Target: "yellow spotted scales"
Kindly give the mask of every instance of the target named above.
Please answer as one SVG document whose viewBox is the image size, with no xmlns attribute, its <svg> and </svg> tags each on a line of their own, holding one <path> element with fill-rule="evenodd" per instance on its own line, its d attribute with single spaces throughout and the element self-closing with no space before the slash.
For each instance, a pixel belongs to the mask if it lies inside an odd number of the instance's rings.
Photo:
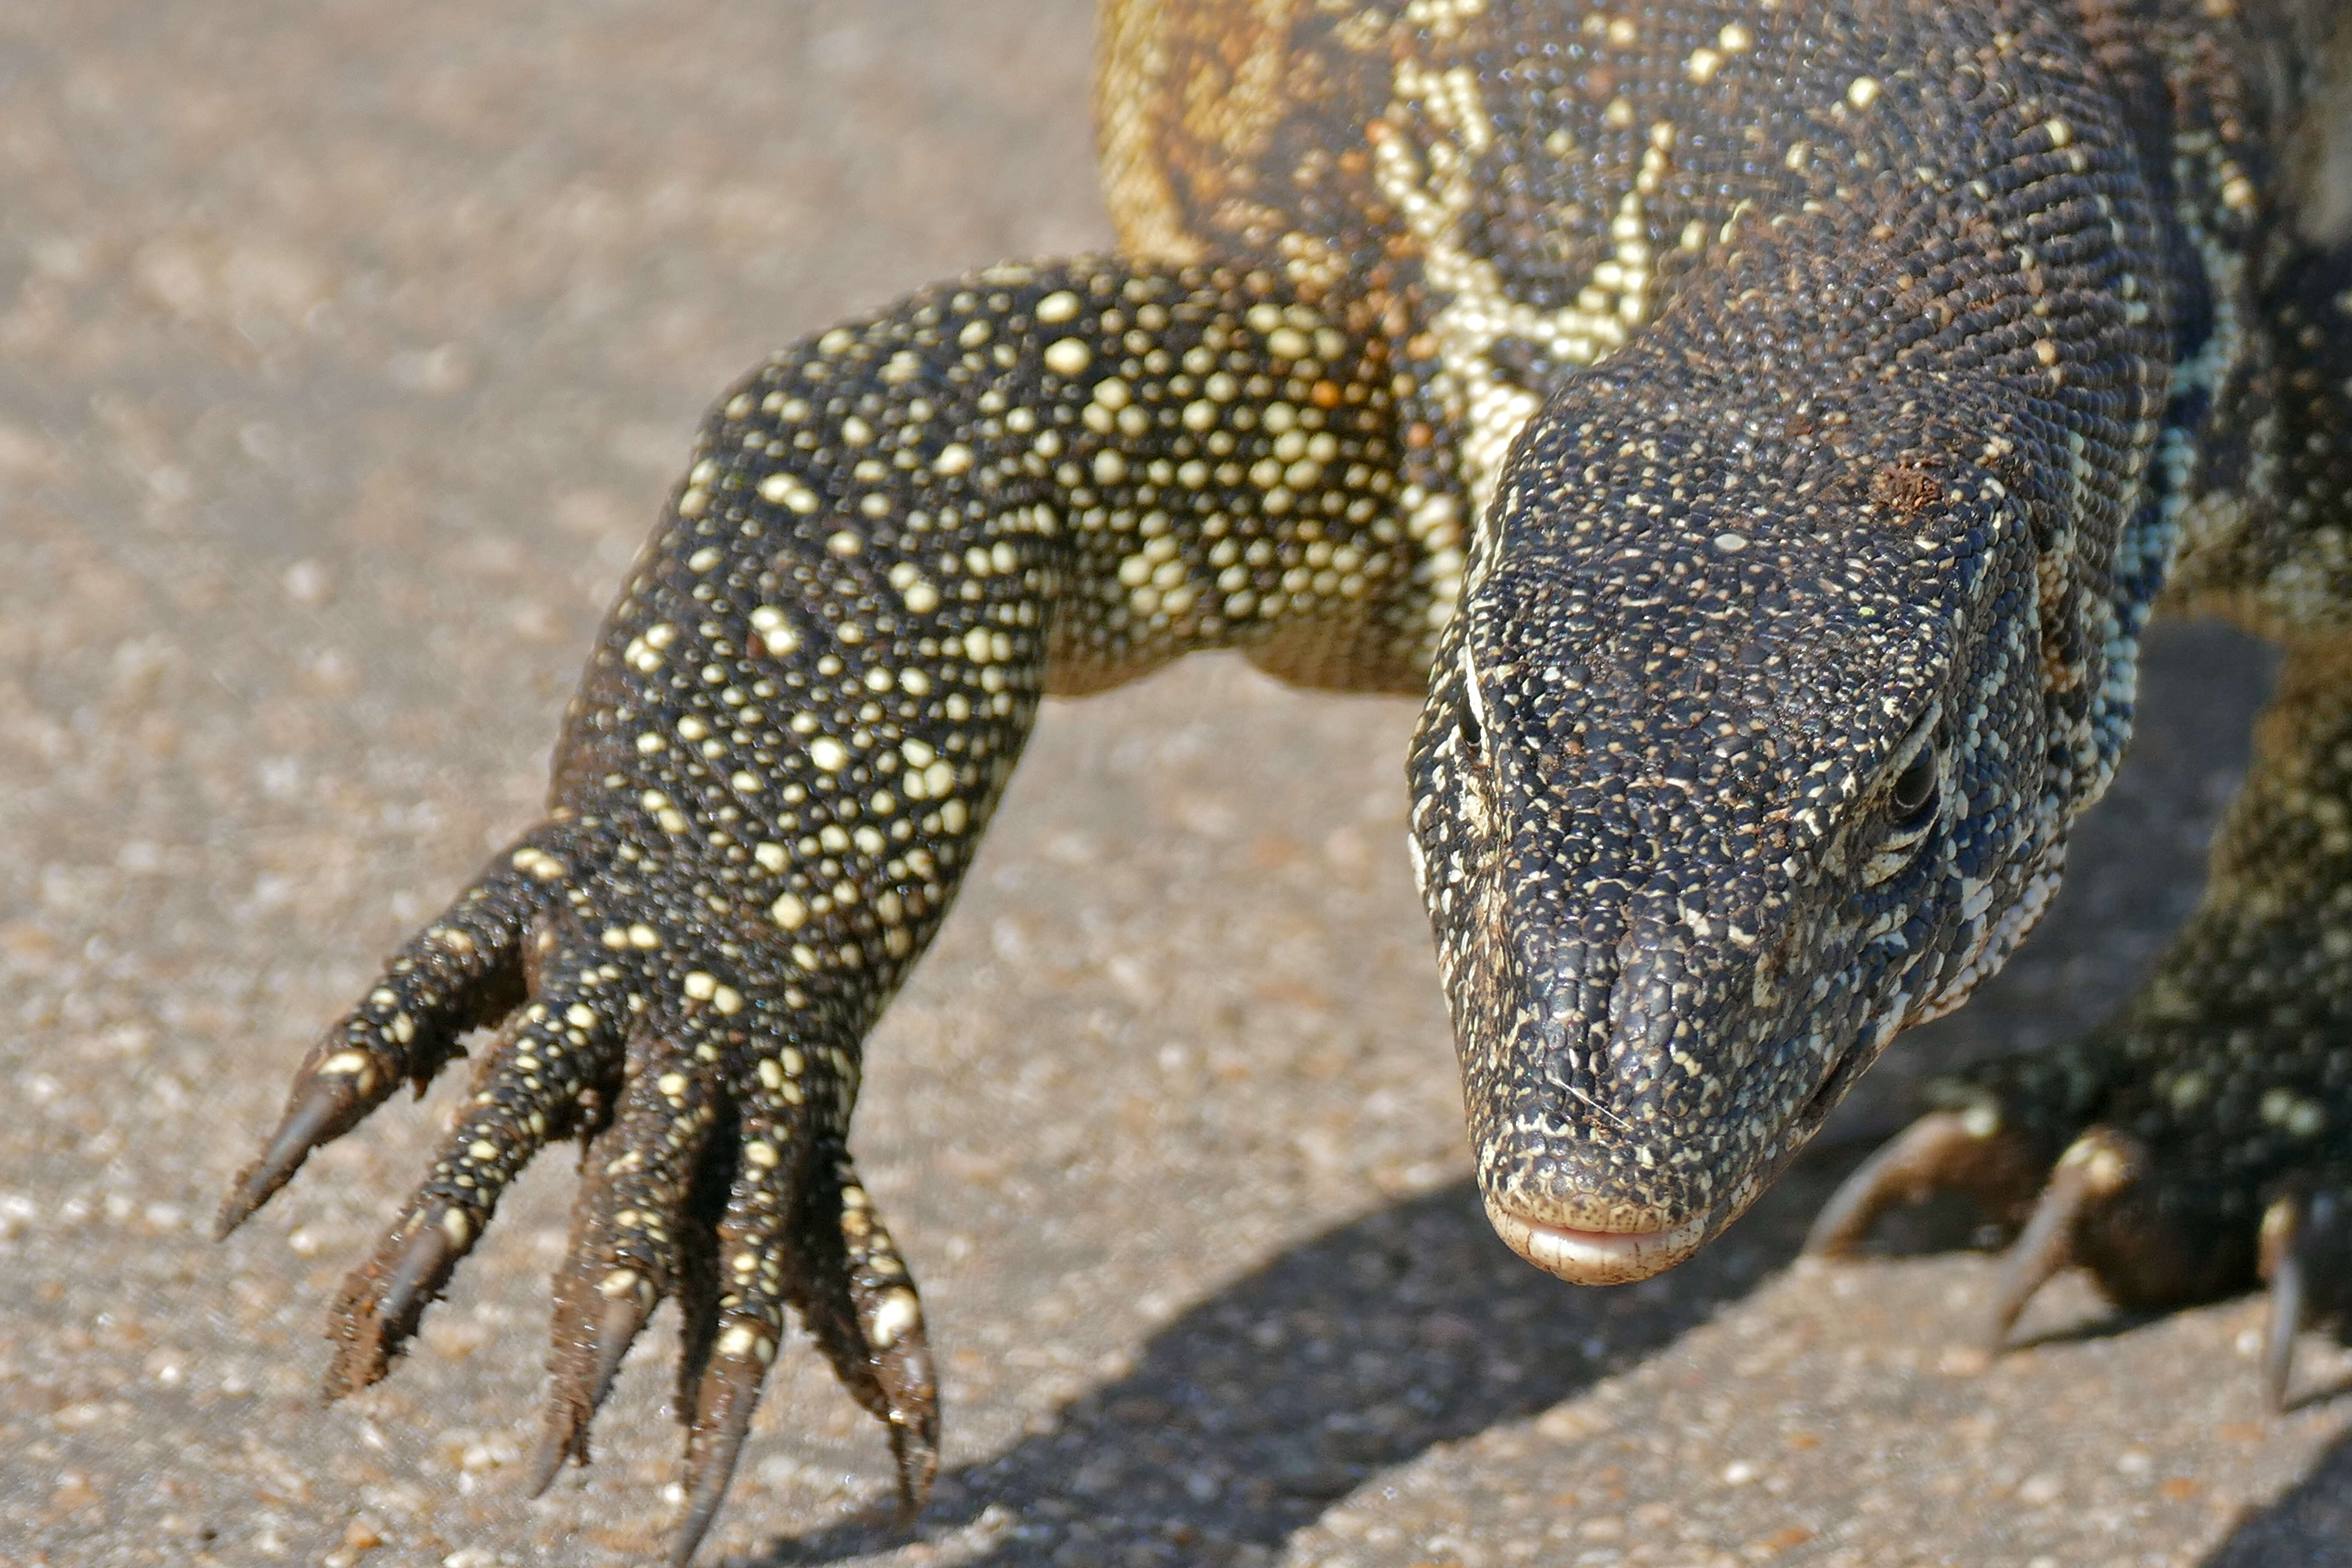
<svg viewBox="0 0 2352 1568">
<path fill-rule="evenodd" d="M 1210 647 L 1303 684 L 1427 695 L 1411 758 L 1412 838 L 1454 1021 L 1481 1190 L 1506 1241 L 1569 1279 L 1634 1279 L 1686 1258 L 1755 1199 L 1895 1032 L 1959 1004 L 2030 929 L 2056 885 L 2071 822 L 2102 793 L 2129 736 L 2139 633 L 2158 600 L 2231 616 L 2289 644 L 2286 672 L 2200 911 L 2137 1001 L 2089 1038 L 1957 1081 L 1831 1204 L 1816 1242 L 1846 1248 L 1890 1202 L 1958 1185 L 2017 1226 L 2001 1324 L 2055 1268 L 2082 1262 L 2122 1301 L 2160 1306 L 2271 1281 L 2275 1393 L 2294 1328 L 2352 1303 L 2352 203 L 2342 198 L 2352 37 L 2320 0 L 1668 0 L 1638 7 L 1476 0 L 1108 0 L 1097 89 L 1102 158 L 1120 254 L 988 268 L 777 353 L 725 397 L 608 619 L 557 747 L 548 815 L 410 943 L 303 1063 L 284 1121 L 223 1212 L 232 1226 L 404 1083 L 428 1081 L 483 1027 L 472 1092 L 422 1185 L 335 1307 L 331 1394 L 383 1377 L 525 1163 L 558 1139 L 586 1149 L 557 1312 L 541 1485 L 585 1440 L 624 1352 L 664 1298 L 683 1310 L 688 1559 L 719 1508 L 789 1309 L 889 1434 L 910 1508 L 936 1468 L 938 1397 L 917 1293 L 847 1151 L 864 1036 L 940 922 L 1045 694 L 1091 691 Z"/>
</svg>

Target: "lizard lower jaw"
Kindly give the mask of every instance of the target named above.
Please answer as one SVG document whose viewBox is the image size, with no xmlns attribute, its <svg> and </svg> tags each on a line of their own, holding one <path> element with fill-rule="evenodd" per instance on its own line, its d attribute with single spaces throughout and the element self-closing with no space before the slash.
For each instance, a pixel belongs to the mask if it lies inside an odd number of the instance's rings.
<svg viewBox="0 0 2352 1568">
<path fill-rule="evenodd" d="M 1533 1265 L 1572 1283 L 1591 1286 L 1627 1283 L 1651 1277 L 1682 1262 L 1696 1251 L 1707 1235 L 1707 1216 L 1702 1215 L 1672 1228 L 1643 1231 L 1604 1231 L 1582 1229 L 1531 1220 L 1488 1203 L 1489 1221 L 1506 1244 Z"/>
</svg>

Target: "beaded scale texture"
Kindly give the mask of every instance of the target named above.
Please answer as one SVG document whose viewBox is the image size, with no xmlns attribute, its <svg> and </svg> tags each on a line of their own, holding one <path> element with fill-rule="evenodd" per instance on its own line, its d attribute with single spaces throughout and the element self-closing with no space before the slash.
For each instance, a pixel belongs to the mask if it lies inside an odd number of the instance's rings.
<svg viewBox="0 0 2352 1568">
<path fill-rule="evenodd" d="M 283 1122 L 222 1214 L 231 1227 L 405 1082 L 422 1087 L 484 1028 L 471 1093 L 415 1194 L 335 1306 L 331 1395 L 382 1378 L 524 1163 L 554 1141 L 585 1145 L 568 1262 L 559 1273 L 541 1485 L 573 1458 L 629 1344 L 664 1298 L 683 1311 L 688 1511 L 675 1561 L 688 1560 L 717 1510 L 791 1310 L 888 1432 L 910 1508 L 936 1468 L 938 1399 L 917 1293 L 846 1147 L 864 1037 L 941 921 L 1045 695 L 1102 689 L 1198 648 L 1230 647 L 1297 683 L 1428 696 L 1411 756 L 1412 838 L 1454 1021 L 1479 1182 L 1496 1230 L 1531 1262 L 1585 1283 L 1636 1279 L 1677 1263 L 1744 1210 L 1897 1031 L 1958 1005 L 2031 928 L 2130 735 L 2138 636 L 2156 604 L 2229 615 L 2289 647 L 2203 906 L 2136 1000 L 2088 1038 L 1937 1086 L 1935 1106 L 1832 1200 L 1815 1244 L 1850 1248 L 1886 1205 L 1954 1186 L 2017 1226 L 1998 1326 L 2057 1268 L 2082 1263 L 2122 1302 L 2162 1306 L 2270 1282 L 2273 1397 L 2295 1329 L 2352 1304 L 2352 220 L 2329 175 L 2351 153 L 2352 35 L 2319 0 L 1756 0 L 1612 7 L 1489 0 L 1108 0 L 1097 97 L 1120 255 L 991 267 L 777 353 L 725 397 L 607 621 L 556 751 L 548 816 L 409 943 L 302 1064 Z"/>
</svg>

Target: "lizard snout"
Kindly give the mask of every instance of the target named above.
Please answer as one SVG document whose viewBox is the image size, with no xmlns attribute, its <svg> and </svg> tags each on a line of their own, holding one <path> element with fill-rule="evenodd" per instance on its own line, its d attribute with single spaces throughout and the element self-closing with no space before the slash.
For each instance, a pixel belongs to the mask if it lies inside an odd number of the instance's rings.
<svg viewBox="0 0 2352 1568">
<path fill-rule="evenodd" d="M 1690 900 L 1655 877 L 1613 911 L 1593 905 L 1559 915 L 1521 907 L 1494 948 L 1498 958 L 1461 1022 L 1465 1039 L 1491 1044 L 1464 1053 L 1484 1204 L 1497 1235 L 1530 1264 L 1577 1284 L 1612 1284 L 1642 1279 L 1684 1262 L 1741 1205 L 1725 1201 L 1768 1152 L 1778 1072 L 1796 1052 L 1772 1048 L 1788 1032 L 1777 1008 L 1756 1006 L 1755 947 L 1704 941 L 1685 913 Z"/>
</svg>

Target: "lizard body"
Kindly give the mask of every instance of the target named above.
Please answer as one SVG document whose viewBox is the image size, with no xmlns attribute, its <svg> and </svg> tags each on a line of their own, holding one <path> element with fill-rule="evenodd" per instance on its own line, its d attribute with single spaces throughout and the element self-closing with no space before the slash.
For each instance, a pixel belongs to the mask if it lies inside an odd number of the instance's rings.
<svg viewBox="0 0 2352 1568">
<path fill-rule="evenodd" d="M 2025 1225 L 2010 1302 L 2074 1259 L 2126 1300 L 2193 1300 L 2269 1274 L 2298 1315 L 2336 1310 L 2352 1087 L 2339 889 L 2352 888 L 2342 700 L 2352 223 L 2325 201 L 2345 48 L 2315 4 L 2256 13 L 2173 0 L 1682 4 L 1624 10 L 1484 0 L 1116 0 L 1106 7 L 1098 110 L 1120 255 L 992 267 L 780 352 L 724 396 L 607 622 L 557 749 L 549 816 L 407 947 L 304 1063 L 280 1128 L 223 1212 L 232 1226 L 383 1100 L 454 1060 L 466 1029 L 499 1026 L 431 1173 L 336 1307 L 331 1393 L 380 1378 L 530 1157 L 570 1135 L 587 1145 L 570 1259 L 560 1275 L 544 1480 L 585 1436 L 624 1352 L 663 1298 L 684 1310 L 689 1503 L 681 1563 L 716 1512 L 789 1308 L 890 1433 L 910 1504 L 936 1465 L 937 1394 L 914 1288 L 847 1152 L 863 1037 L 947 910 L 1045 695 L 1110 686 L 1195 648 L 1226 647 L 1298 683 L 1428 694 L 1412 759 L 1413 844 L 1454 1016 L 1482 1193 L 1505 1240 L 1563 1278 L 1605 1283 L 1668 1268 L 1737 1217 L 1899 1028 L 1958 1005 L 2029 930 L 2129 735 L 2138 635 L 2162 588 L 2289 640 L 2289 675 L 2205 906 L 2143 998 L 2084 1043 L 1981 1072 L 1865 1171 L 1823 1218 L 1823 1245 L 1849 1245 L 1887 1201 L 1954 1183 Z"/>
</svg>

